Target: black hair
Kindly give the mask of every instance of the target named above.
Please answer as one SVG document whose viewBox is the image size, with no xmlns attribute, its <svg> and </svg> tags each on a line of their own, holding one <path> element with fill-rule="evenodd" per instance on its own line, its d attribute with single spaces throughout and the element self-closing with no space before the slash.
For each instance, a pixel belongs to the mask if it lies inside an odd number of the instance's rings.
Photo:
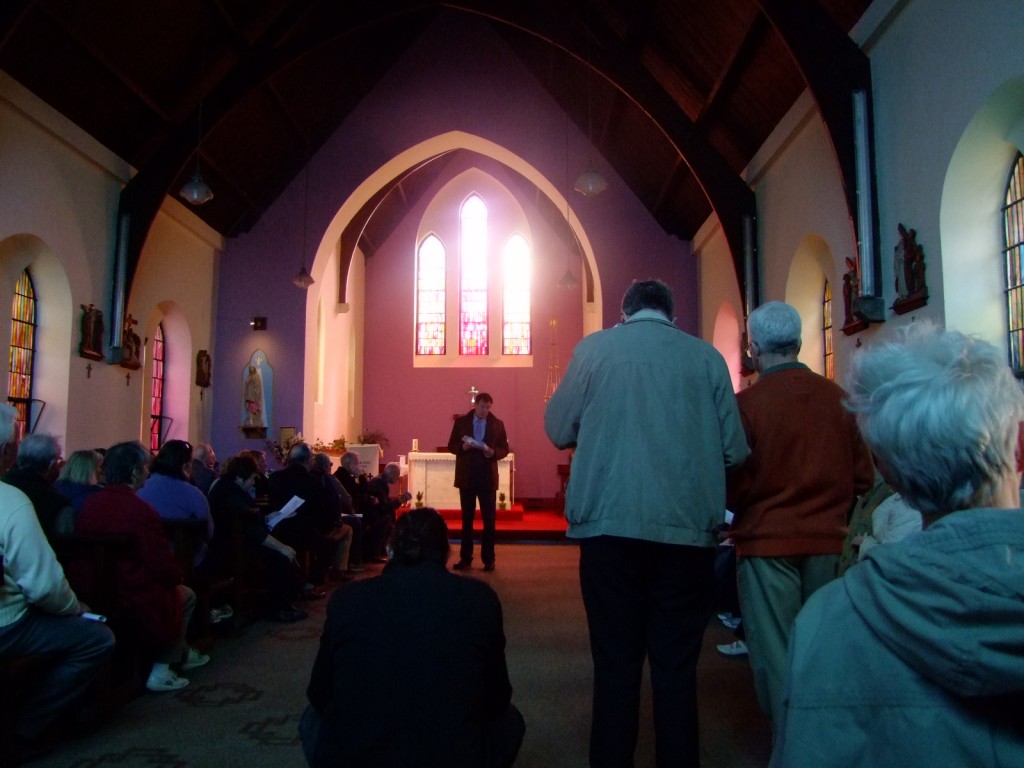
<svg viewBox="0 0 1024 768">
<path fill-rule="evenodd" d="M 160 448 L 150 467 L 150 473 L 158 474 L 181 480 L 187 480 L 183 467 L 192 461 L 193 447 L 186 441 L 174 439 L 165 442 Z"/>
<path fill-rule="evenodd" d="M 145 467 L 148 457 L 147 451 L 139 441 L 130 441 L 114 445 L 105 453 L 102 468 L 104 480 L 108 484 L 132 484 L 135 479 L 136 473 Z"/>
<path fill-rule="evenodd" d="M 255 460 L 244 453 L 229 459 L 225 463 L 221 473 L 221 477 L 227 480 L 247 480 L 254 475 L 258 474 L 258 468 Z"/>
<path fill-rule="evenodd" d="M 667 284 L 660 280 L 653 279 L 642 281 L 636 281 L 628 288 L 623 297 L 621 309 L 624 316 L 628 317 L 643 309 L 652 309 L 660 312 L 670 320 L 675 320 L 674 301 L 671 290 Z"/>
<path fill-rule="evenodd" d="M 448 527 L 440 513 L 432 507 L 414 508 L 397 519 L 391 538 L 391 549 L 393 561 L 406 564 L 414 564 L 424 560 L 430 560 L 442 563 L 447 561 L 449 553 Z"/>
</svg>

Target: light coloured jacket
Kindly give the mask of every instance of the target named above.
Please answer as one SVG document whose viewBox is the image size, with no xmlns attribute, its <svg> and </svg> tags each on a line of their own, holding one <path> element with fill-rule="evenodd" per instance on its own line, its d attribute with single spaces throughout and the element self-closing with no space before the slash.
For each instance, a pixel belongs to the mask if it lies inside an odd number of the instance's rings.
<svg viewBox="0 0 1024 768">
<path fill-rule="evenodd" d="M 544 416 L 547 437 L 559 448 L 575 447 L 566 499 L 567 536 L 577 538 L 611 535 L 667 543 L 709 547 L 717 545 L 715 529 L 724 519 L 726 468 L 742 463 L 749 453 L 726 363 L 714 347 L 679 330 L 659 313 L 642 310 L 620 325 L 585 337 L 576 347 L 564 377 L 549 402 Z"/>
<path fill-rule="evenodd" d="M 1024 766 L 1024 510 L 985 509 L 955 512 L 899 542 L 875 548 L 843 577 L 816 592 L 799 614 L 791 636 L 783 718 L 772 759 L 773 767 L 851 768 L 864 766 L 950 768 Z"/>
<path fill-rule="evenodd" d="M 81 611 L 78 600 L 68 584 L 63 571 L 42 529 L 31 502 L 19 489 L 0 483 L 0 556 L 3 560 L 3 577 L 0 586 L 0 627 L 8 627 L 21 619 L 30 604 L 45 612 L 60 615 L 78 615 Z"/>
</svg>

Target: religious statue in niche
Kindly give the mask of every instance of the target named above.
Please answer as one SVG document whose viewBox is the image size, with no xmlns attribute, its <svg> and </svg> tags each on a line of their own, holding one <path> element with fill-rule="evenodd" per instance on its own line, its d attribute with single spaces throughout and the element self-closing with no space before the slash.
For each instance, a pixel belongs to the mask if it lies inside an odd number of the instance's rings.
<svg viewBox="0 0 1024 768">
<path fill-rule="evenodd" d="M 123 355 L 120 365 L 125 368 L 132 369 L 139 369 L 141 366 L 141 338 L 135 333 L 134 328 L 138 321 L 134 319 L 132 315 L 128 314 L 125 319 L 122 335 L 122 343 Z"/>
<path fill-rule="evenodd" d="M 847 335 L 851 335 L 868 327 L 868 321 L 857 312 L 857 304 L 860 293 L 860 277 L 857 262 L 850 258 L 845 258 L 846 270 L 843 276 L 842 290 L 844 313 L 844 323 L 841 330 Z"/>
<path fill-rule="evenodd" d="M 925 280 L 925 263 L 922 246 L 916 242 L 916 230 L 905 228 L 901 222 L 898 226 L 900 238 L 894 250 L 894 259 L 893 263 L 896 298 L 892 308 L 896 314 L 903 314 L 927 305 L 928 292 Z"/>
<path fill-rule="evenodd" d="M 247 438 L 265 439 L 271 420 L 273 372 L 267 361 L 266 354 L 257 349 L 250 358 L 242 377 L 242 431 Z"/>
<path fill-rule="evenodd" d="M 196 357 L 196 377 L 195 382 L 197 387 L 204 388 L 208 388 L 211 384 L 211 358 L 208 350 L 199 350 Z"/>
<path fill-rule="evenodd" d="M 93 360 L 103 360 L 103 351 L 102 347 L 104 328 L 102 311 L 91 304 L 85 305 L 80 305 L 83 312 L 81 320 L 81 340 L 79 352 L 80 356 Z"/>
</svg>

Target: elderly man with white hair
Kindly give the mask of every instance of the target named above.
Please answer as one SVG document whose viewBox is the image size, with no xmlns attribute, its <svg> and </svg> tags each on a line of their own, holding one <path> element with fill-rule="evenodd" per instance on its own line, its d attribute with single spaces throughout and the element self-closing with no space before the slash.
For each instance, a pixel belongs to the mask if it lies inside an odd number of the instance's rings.
<svg viewBox="0 0 1024 768">
<path fill-rule="evenodd" d="M 28 697 L 17 703 L 18 720 L 15 724 L 15 754 L 0 755 L 0 762 L 16 764 L 47 752 L 52 747 L 45 735 L 46 730 L 60 713 L 67 710 L 86 689 L 114 647 L 114 636 L 106 626 L 81 617 L 86 609 L 67 583 L 64 572 L 46 538 L 31 503 L 23 492 L 10 485 L 0 485 L 0 660 L 10 660 L 33 655 L 43 655 L 49 659 Z M 14 424 L 17 414 L 13 407 L 3 404 L 0 408 L 0 443 L 6 444 L 14 441 Z"/>
<path fill-rule="evenodd" d="M 738 592 L 755 686 L 761 707 L 777 727 L 789 633 L 793 621 L 810 595 L 835 578 L 847 531 L 847 523 L 858 495 L 873 487 L 875 472 L 869 452 L 860 435 L 853 417 L 842 405 L 845 394 L 839 385 L 812 371 L 798 360 L 801 344 L 801 318 L 794 307 L 776 300 L 759 306 L 749 315 L 750 355 L 760 378 L 736 397 L 751 453 L 749 460 L 728 477 L 728 506 L 735 514 L 731 535 L 736 545 Z"/>
<path fill-rule="evenodd" d="M 850 404 L 882 475 L 922 516 L 926 529 L 892 545 L 873 549 L 846 577 L 820 590 L 801 611 L 792 634 L 781 725 L 772 760 L 775 766 L 1021 766 L 1024 751 L 1024 514 L 1020 509 L 1019 432 L 1024 416 L 1024 395 L 1000 352 L 988 343 L 919 322 L 902 330 L 898 338 L 865 348 L 855 359 Z"/>
</svg>

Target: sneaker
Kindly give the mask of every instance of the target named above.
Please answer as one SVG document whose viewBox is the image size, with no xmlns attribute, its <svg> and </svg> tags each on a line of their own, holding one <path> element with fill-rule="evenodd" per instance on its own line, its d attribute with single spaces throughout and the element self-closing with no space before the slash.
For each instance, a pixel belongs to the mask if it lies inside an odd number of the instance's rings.
<svg viewBox="0 0 1024 768">
<path fill-rule="evenodd" d="M 168 669 L 159 672 L 155 670 L 151 671 L 148 679 L 146 685 L 147 690 L 154 692 L 163 692 L 179 690 L 189 685 L 189 680 L 179 676 L 173 671 Z"/>
<path fill-rule="evenodd" d="M 209 624 L 216 624 L 224 620 L 232 618 L 234 614 L 231 606 L 226 604 L 225 605 L 211 609 L 209 613 Z"/>
<path fill-rule="evenodd" d="M 733 614 L 730 612 L 722 612 L 717 614 L 720 621 L 725 622 L 725 621 L 733 618 Z"/>
<path fill-rule="evenodd" d="M 732 617 L 721 620 L 722 624 L 727 628 L 731 630 L 737 629 L 743 620 L 739 617 Z"/>
<path fill-rule="evenodd" d="M 742 656 L 748 654 L 748 648 L 745 642 L 741 640 L 737 640 L 728 644 L 717 645 L 718 652 L 727 656 Z"/>
<path fill-rule="evenodd" d="M 209 656 L 198 652 L 194 649 L 190 647 L 187 657 L 179 666 L 180 671 L 186 671 L 206 665 L 210 660 Z"/>
</svg>

